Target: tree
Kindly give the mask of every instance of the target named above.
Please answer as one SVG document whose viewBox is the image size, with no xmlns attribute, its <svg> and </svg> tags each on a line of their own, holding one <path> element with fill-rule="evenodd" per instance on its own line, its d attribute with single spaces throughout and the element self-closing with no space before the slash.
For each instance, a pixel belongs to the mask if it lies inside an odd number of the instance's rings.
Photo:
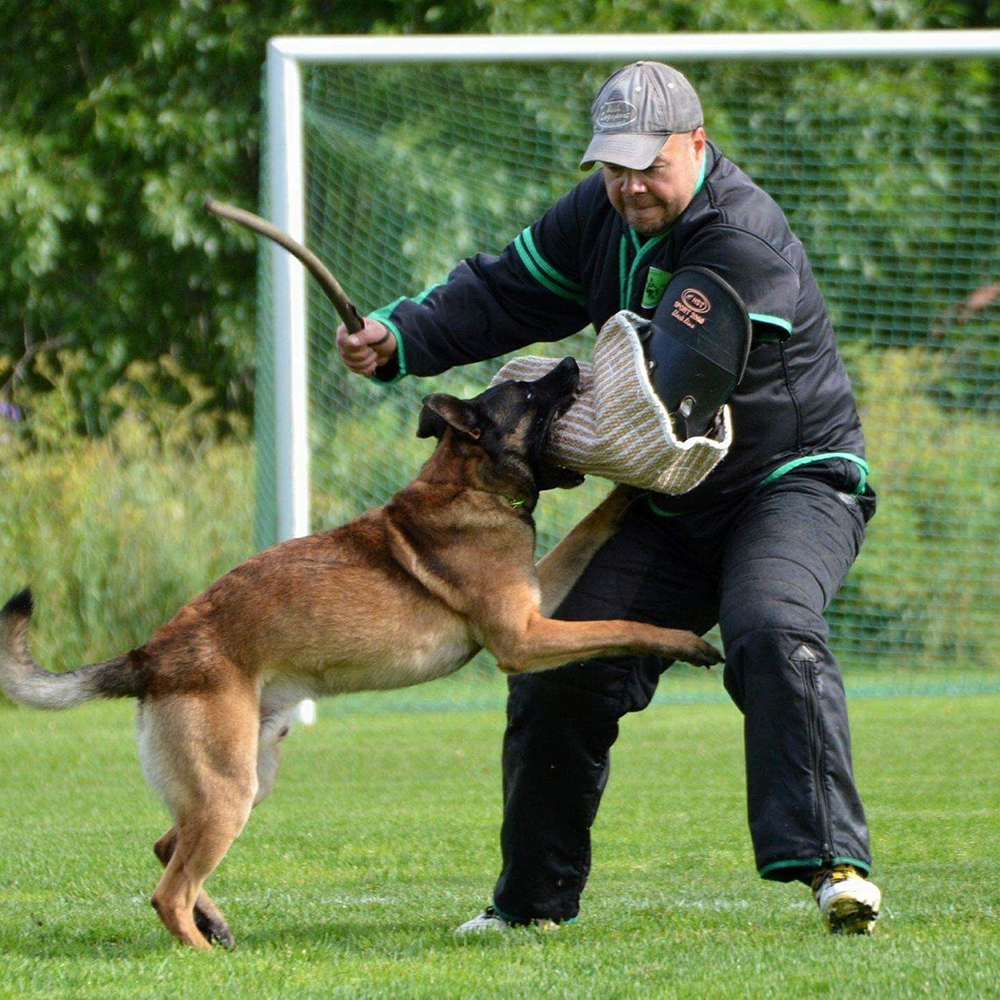
<svg viewBox="0 0 1000 1000">
<path fill-rule="evenodd" d="M 257 204 L 261 109 L 261 71 L 267 38 L 279 34 L 483 29 L 485 13 L 475 0 L 439 5 L 419 0 L 376 0 L 364 5 L 327 5 L 314 0 L 169 0 L 156 4 L 119 0 L 90 4 L 64 0 L 31 0 L 4 19 L 0 84 L 0 253 L 0 356 L 8 368 L 23 358 L 20 375 L 40 386 L 33 362 L 40 344 L 77 347 L 85 361 L 71 380 L 81 418 L 88 431 L 103 431 L 109 411 L 100 401 L 130 360 L 170 354 L 214 387 L 225 404 L 248 412 L 251 406 L 255 263 L 252 238 L 205 215 L 200 206 L 207 193 L 251 208 Z"/>
</svg>

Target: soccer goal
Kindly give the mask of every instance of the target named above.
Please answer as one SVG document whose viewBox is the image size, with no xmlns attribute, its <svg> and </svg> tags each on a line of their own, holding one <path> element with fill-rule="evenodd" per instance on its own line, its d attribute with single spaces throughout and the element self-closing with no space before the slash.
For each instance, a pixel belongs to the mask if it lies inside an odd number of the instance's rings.
<svg viewBox="0 0 1000 1000">
<path fill-rule="evenodd" d="M 701 94 L 709 137 L 777 199 L 811 256 L 862 408 L 873 484 L 881 499 L 863 554 L 830 613 L 845 664 L 1000 667 L 1000 545 L 1000 31 L 732 35 L 352 37 L 276 38 L 269 43 L 266 68 L 267 122 L 262 213 L 319 253 L 364 313 L 442 281 L 458 260 L 477 251 L 497 252 L 581 177 L 576 165 L 589 138 L 589 105 L 602 80 L 617 66 L 644 57 L 682 67 Z M 258 539 L 261 545 L 338 524 L 384 499 L 414 476 L 429 448 L 414 437 L 420 397 L 438 389 L 468 396 L 483 389 L 502 360 L 385 387 L 348 373 L 336 357 L 334 311 L 289 254 L 262 244 L 260 259 L 258 402 Z M 538 516 L 542 549 L 589 507 L 608 485 L 590 481 L 578 490 L 546 495 Z M 589 357 L 594 331 L 531 352 Z"/>
</svg>

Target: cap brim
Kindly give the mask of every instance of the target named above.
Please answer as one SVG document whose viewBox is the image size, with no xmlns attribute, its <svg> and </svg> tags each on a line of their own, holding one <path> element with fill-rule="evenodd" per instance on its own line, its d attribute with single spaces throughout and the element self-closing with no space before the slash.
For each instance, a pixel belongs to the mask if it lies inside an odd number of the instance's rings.
<svg viewBox="0 0 1000 1000">
<path fill-rule="evenodd" d="M 594 135 L 580 163 L 580 169 L 588 170 L 597 162 L 619 165 L 630 169 L 645 170 L 652 164 L 670 134 L 620 133 L 598 133 Z"/>
</svg>

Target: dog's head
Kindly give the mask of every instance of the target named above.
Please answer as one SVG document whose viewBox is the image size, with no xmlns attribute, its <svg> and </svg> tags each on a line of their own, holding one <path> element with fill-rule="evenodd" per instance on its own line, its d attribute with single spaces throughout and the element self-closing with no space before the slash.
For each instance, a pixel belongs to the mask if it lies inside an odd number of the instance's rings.
<svg viewBox="0 0 1000 1000">
<path fill-rule="evenodd" d="M 450 428 L 453 439 L 463 447 L 479 446 L 490 464 L 485 476 L 502 487 L 505 483 L 533 494 L 542 490 L 580 485 L 584 477 L 578 473 L 554 465 L 545 455 L 545 445 L 553 421 L 568 409 L 576 397 L 579 381 L 579 368 L 574 358 L 565 358 L 547 375 L 535 381 L 510 381 L 496 385 L 470 400 L 461 400 L 447 394 L 435 393 L 424 399 L 416 436 L 442 438 Z"/>
</svg>

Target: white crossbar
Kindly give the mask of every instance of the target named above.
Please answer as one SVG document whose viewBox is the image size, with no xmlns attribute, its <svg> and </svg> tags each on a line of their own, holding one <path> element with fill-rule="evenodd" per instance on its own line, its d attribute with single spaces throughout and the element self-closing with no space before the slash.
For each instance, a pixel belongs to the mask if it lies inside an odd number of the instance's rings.
<svg viewBox="0 0 1000 1000">
<path fill-rule="evenodd" d="M 556 60 L 605 60 L 662 57 L 673 61 L 753 59 L 762 60 L 838 58 L 842 59 L 934 57 L 969 57 L 1000 54 L 1000 29 L 977 30 L 825 32 L 624 34 L 620 35 L 585 34 L 500 36 L 478 35 L 365 36 L 280 36 L 270 39 L 269 50 L 302 63 L 337 62 Z"/>
</svg>

